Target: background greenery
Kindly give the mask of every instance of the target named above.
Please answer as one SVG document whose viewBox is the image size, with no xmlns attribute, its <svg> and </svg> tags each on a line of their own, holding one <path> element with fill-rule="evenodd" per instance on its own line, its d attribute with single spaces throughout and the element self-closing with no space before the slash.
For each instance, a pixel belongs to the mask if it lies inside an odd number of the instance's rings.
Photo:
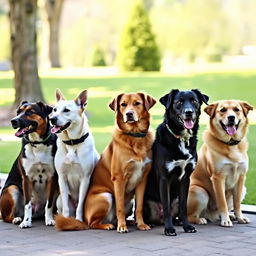
<svg viewBox="0 0 256 256">
<path fill-rule="evenodd" d="M 256 101 L 256 95 L 254 91 L 256 79 L 256 74 L 252 71 L 225 71 L 220 72 L 196 73 L 184 75 L 176 75 L 168 76 L 157 73 L 138 73 L 126 74 L 110 77 L 93 77 L 89 78 L 81 77 L 62 77 L 65 75 L 58 77 L 42 76 L 42 86 L 45 97 L 48 103 L 54 104 L 55 100 L 55 89 L 59 87 L 68 99 L 75 98 L 80 91 L 84 89 L 88 89 L 89 95 L 87 114 L 89 119 L 89 123 L 95 139 L 97 148 L 100 154 L 110 140 L 112 130 L 114 123 L 114 113 L 108 108 L 108 104 L 111 99 L 120 92 L 143 91 L 153 96 L 158 100 L 160 97 L 174 88 L 178 88 L 181 90 L 188 90 L 193 88 L 197 88 L 210 97 L 210 102 L 221 99 L 236 99 L 245 100 L 253 105 Z M 255 156 L 256 148 L 255 138 L 256 130 L 256 126 L 251 124 L 248 138 L 250 143 L 249 152 L 250 166 L 246 182 L 247 192 L 245 203 L 252 204 L 256 204 L 256 192 L 255 188 L 256 172 L 256 160 Z M 20 142 L 15 141 L 11 142 L 0 141 L 0 172 L 8 172 L 20 149 Z M 10 105 L 13 100 L 14 94 L 11 77 L 1 78 L 4 73 L 0 73 L 0 103 L 0 107 L 5 107 Z M 164 108 L 159 102 L 151 109 L 152 119 L 152 128 L 155 129 L 162 119 Z M 206 116 L 202 114 L 202 122 L 199 133 L 199 147 L 201 144 L 201 134 L 206 126 L 204 125 Z M 9 127 L 0 127 L 0 134 L 12 134 L 15 132 Z M 252 122 L 255 121 L 255 117 L 251 116 Z"/>
</svg>

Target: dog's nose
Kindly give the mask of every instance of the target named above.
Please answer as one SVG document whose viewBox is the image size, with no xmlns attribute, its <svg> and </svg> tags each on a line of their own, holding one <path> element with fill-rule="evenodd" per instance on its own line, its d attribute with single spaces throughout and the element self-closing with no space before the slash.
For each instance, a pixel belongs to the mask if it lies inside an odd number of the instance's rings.
<svg viewBox="0 0 256 256">
<path fill-rule="evenodd" d="M 193 113 L 192 109 L 186 109 L 185 112 L 186 117 L 192 117 Z"/>
<path fill-rule="evenodd" d="M 132 118 L 134 113 L 133 111 L 130 111 L 126 112 L 127 119 L 128 118 Z"/>
<path fill-rule="evenodd" d="M 16 119 L 11 119 L 11 123 L 13 127 L 13 128 L 17 128 L 19 125 L 19 119 L 14 118 Z"/>
<path fill-rule="evenodd" d="M 229 116 L 228 117 L 228 122 L 230 123 L 234 123 L 235 121 L 235 116 L 231 115 Z"/>
<path fill-rule="evenodd" d="M 56 125 L 57 123 L 57 117 L 53 117 L 49 119 L 51 120 L 50 121 L 52 125 Z"/>
</svg>

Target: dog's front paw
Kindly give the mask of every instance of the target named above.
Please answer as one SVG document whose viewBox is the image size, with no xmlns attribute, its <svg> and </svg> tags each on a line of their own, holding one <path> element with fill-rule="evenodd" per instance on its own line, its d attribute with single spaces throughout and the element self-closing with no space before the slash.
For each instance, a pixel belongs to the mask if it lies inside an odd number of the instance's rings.
<svg viewBox="0 0 256 256">
<path fill-rule="evenodd" d="M 220 225 L 224 227 L 232 227 L 233 225 L 232 221 L 229 219 L 224 219 L 223 221 L 222 219 Z"/>
<path fill-rule="evenodd" d="M 164 234 L 167 236 L 177 236 L 176 230 L 172 227 L 168 227 L 170 228 L 165 228 L 164 230 Z"/>
<path fill-rule="evenodd" d="M 19 227 L 22 228 L 28 228 L 32 227 L 32 222 L 28 220 L 24 220 L 20 223 Z"/>
<path fill-rule="evenodd" d="M 239 216 L 236 217 L 236 218 L 239 224 L 245 224 L 250 223 L 250 219 L 242 215 L 242 216 L 237 217 Z"/>
<path fill-rule="evenodd" d="M 117 232 L 122 233 L 127 233 L 128 232 L 128 228 L 127 228 L 126 224 L 120 224 L 122 225 L 118 225 L 117 230 Z"/>
<path fill-rule="evenodd" d="M 206 225 L 207 224 L 207 220 L 205 218 L 201 217 L 202 218 L 198 218 L 198 220 L 197 224 L 202 225 Z"/>
<path fill-rule="evenodd" d="M 152 229 L 150 227 L 150 226 L 144 223 L 140 224 L 138 224 L 137 227 L 138 229 L 144 231 Z"/>
<path fill-rule="evenodd" d="M 187 233 L 196 233 L 197 231 L 194 226 L 193 226 L 190 224 L 183 226 L 184 231 Z"/>
<path fill-rule="evenodd" d="M 16 217 L 12 220 L 12 224 L 16 224 L 17 225 L 21 223 L 22 222 L 22 218 L 20 217 Z"/>
<path fill-rule="evenodd" d="M 53 219 L 46 219 L 45 221 L 45 225 L 48 226 L 54 226 L 55 224 L 55 220 Z"/>
</svg>

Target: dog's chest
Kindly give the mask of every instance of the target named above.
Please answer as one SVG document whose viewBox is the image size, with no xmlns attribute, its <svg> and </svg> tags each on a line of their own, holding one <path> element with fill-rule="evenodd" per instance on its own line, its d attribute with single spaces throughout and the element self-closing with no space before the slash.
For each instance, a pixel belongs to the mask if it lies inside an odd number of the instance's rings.
<svg viewBox="0 0 256 256">
<path fill-rule="evenodd" d="M 129 192 L 133 191 L 141 180 L 143 176 L 146 165 L 152 161 L 150 159 L 146 157 L 144 160 L 138 161 L 131 159 L 127 161 L 127 167 L 126 167 L 128 174 L 128 180 L 126 188 L 126 192 Z"/>
<path fill-rule="evenodd" d="M 27 144 L 24 149 L 25 151 L 25 156 L 22 160 L 22 163 L 26 174 L 33 182 L 35 186 L 36 184 L 40 187 L 40 184 L 45 184 L 46 180 L 53 176 L 54 172 L 54 167 L 53 162 L 54 160 L 52 154 L 52 145 L 48 146 L 43 144 L 41 144 L 34 146 Z"/>
<path fill-rule="evenodd" d="M 186 167 L 191 164 L 191 168 L 194 169 L 195 167 L 196 162 L 194 157 L 190 153 L 188 148 L 186 148 L 186 145 L 184 141 L 180 141 L 176 150 L 177 150 L 176 154 L 178 157 L 178 159 L 166 161 L 166 168 L 169 174 L 175 171 L 179 171 L 179 180 L 181 180 L 185 173 Z"/>
<path fill-rule="evenodd" d="M 226 189 L 230 189 L 235 187 L 234 186 L 237 184 L 239 177 L 243 174 L 245 174 L 248 169 L 248 162 L 247 157 L 246 157 L 242 154 L 241 153 L 239 157 L 239 153 L 237 153 L 237 161 L 233 161 L 227 158 L 221 158 L 221 160 L 220 161 L 216 163 L 216 170 L 217 172 L 221 172 L 224 174 L 225 178 L 225 185 Z"/>
</svg>

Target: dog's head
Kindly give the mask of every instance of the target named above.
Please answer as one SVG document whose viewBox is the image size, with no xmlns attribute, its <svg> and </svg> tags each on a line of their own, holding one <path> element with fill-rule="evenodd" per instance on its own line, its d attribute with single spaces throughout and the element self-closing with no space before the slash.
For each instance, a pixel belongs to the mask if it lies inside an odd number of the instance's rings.
<svg viewBox="0 0 256 256">
<path fill-rule="evenodd" d="M 53 108 L 41 102 L 34 103 L 26 102 L 28 101 L 23 101 L 17 110 L 17 116 L 11 119 L 11 123 L 13 128 L 19 130 L 14 134 L 18 137 L 22 137 L 33 132 L 37 132 L 40 136 L 43 136 L 46 131 L 48 124 L 48 116 L 51 112 Z"/>
<path fill-rule="evenodd" d="M 193 129 L 195 122 L 197 122 L 200 114 L 200 108 L 203 102 L 207 104 L 209 97 L 203 94 L 198 90 L 194 89 L 190 91 L 181 91 L 174 89 L 169 93 L 160 98 L 160 102 L 166 107 L 165 118 L 168 120 L 173 120 L 177 125 L 182 126 L 187 129 Z"/>
<path fill-rule="evenodd" d="M 67 129 L 73 128 L 71 127 L 75 125 L 76 125 L 79 120 L 84 113 L 84 107 L 86 106 L 87 102 L 87 90 L 82 91 L 74 100 L 66 100 L 65 98 L 59 89 L 57 89 L 56 92 L 56 98 L 57 102 L 55 106 L 53 107 L 53 111 L 51 115 L 50 116 L 50 121 L 52 125 L 51 133 L 59 133 Z"/>
<path fill-rule="evenodd" d="M 149 129 L 148 128 L 149 122 L 149 109 L 157 102 L 154 98 L 149 95 L 143 94 L 145 93 L 136 93 L 120 94 L 116 97 L 110 102 L 109 106 L 112 110 L 116 112 L 117 124 L 120 129 L 130 131 L 134 128 L 139 125 L 139 126 L 146 125 L 145 130 Z"/>
<path fill-rule="evenodd" d="M 205 112 L 210 116 L 210 123 L 211 129 L 215 134 L 216 136 L 220 136 L 224 141 L 228 140 L 232 137 L 239 140 L 245 135 L 247 129 L 248 123 L 247 115 L 249 111 L 254 108 L 246 102 L 241 101 L 237 100 L 221 100 L 209 105 L 205 108 Z"/>
</svg>

